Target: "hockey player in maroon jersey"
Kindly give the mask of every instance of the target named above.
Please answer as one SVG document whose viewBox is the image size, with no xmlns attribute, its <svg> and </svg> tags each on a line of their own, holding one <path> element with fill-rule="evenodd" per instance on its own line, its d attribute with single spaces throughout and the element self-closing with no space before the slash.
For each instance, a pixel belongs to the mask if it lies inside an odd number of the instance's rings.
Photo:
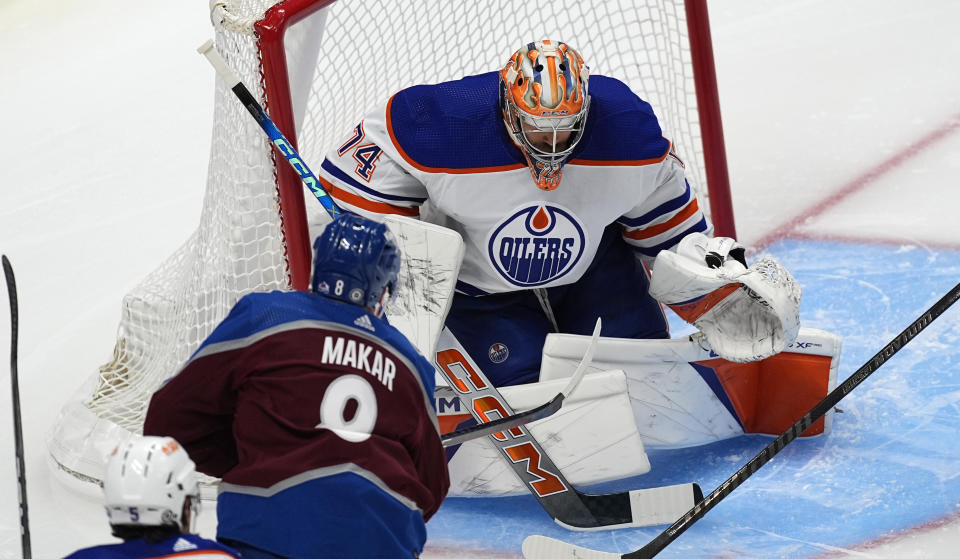
<svg viewBox="0 0 960 559">
<path fill-rule="evenodd" d="M 193 461 L 174 439 L 167 437 L 144 437 L 129 440 L 116 448 L 109 459 L 103 483 L 106 510 L 113 536 L 123 539 L 123 543 L 104 545 L 83 549 L 69 555 L 67 559 L 140 559 L 188 557 L 192 559 L 220 559 L 241 557 L 237 552 L 219 543 L 202 538 L 194 534 L 194 527 L 200 504 L 199 486 Z"/>
<path fill-rule="evenodd" d="M 254 558 L 397 558 L 418 556 L 426 540 L 425 521 L 435 513 L 447 491 L 449 480 L 434 407 L 434 368 L 402 334 L 381 318 L 383 304 L 395 286 L 401 255 L 386 225 L 348 214 L 330 224 L 316 240 L 311 292 L 253 293 L 243 297 L 182 368 L 151 398 L 143 432 L 175 436 L 195 460 L 199 471 L 221 478 L 218 501 L 218 539 Z"/>
</svg>

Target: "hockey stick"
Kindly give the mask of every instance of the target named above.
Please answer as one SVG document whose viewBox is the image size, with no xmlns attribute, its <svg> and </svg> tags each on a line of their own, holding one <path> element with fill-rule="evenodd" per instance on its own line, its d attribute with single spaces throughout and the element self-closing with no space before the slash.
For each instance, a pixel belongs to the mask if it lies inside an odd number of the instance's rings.
<svg viewBox="0 0 960 559">
<path fill-rule="evenodd" d="M 282 133 L 243 83 L 237 74 L 233 71 L 215 48 L 212 40 L 208 40 L 197 49 L 200 54 L 204 55 L 233 92 L 258 123 L 281 155 L 285 158 L 319 201 L 332 219 L 336 219 L 342 214 L 342 210 L 334 203 L 327 192 L 322 188 L 319 181 L 300 156 L 291 143 Z"/>
<path fill-rule="evenodd" d="M 956 284 L 950 291 L 818 403 L 805 415 L 768 445 L 740 469 L 659 535 L 643 547 L 626 555 L 588 550 L 547 537 L 536 535 L 527 537 L 523 544 L 523 554 L 526 559 L 648 559 L 654 557 L 779 452 L 831 409 L 960 298 L 960 284 Z"/>
<path fill-rule="evenodd" d="M 690 483 L 671 486 L 600 495 L 582 493 L 570 484 L 536 440 L 524 426 L 518 426 L 495 434 L 488 438 L 501 452 L 522 483 L 537 499 L 546 512 L 559 524 L 570 529 L 587 530 L 658 525 L 670 523 L 703 496 L 698 485 Z M 487 413 L 494 412 L 506 417 L 511 411 L 505 400 L 461 347 L 451 343 L 454 347 L 438 352 L 437 361 L 441 372 L 466 404 L 477 421 L 488 422 Z M 586 370 L 600 331 L 599 319 L 591 341 L 591 346 L 580 366 Z"/>
<path fill-rule="evenodd" d="M 23 443 L 17 367 L 18 327 L 18 301 L 15 277 L 12 266 L 6 255 L 2 255 L 2 265 L 8 291 L 11 320 L 11 386 L 13 410 L 15 445 L 15 453 L 20 511 L 21 540 L 22 556 L 26 559 L 31 558 L 31 548 L 29 527 Z"/>
<path fill-rule="evenodd" d="M 577 388 L 593 358 L 599 336 L 601 322 L 598 318 L 592 338 L 583 358 L 568 383 L 562 391 L 545 403 L 529 410 L 445 434 L 441 437 L 444 447 L 452 446 L 473 439 L 507 430 L 513 427 L 536 421 L 550 416 L 560 409 L 565 399 Z"/>
</svg>

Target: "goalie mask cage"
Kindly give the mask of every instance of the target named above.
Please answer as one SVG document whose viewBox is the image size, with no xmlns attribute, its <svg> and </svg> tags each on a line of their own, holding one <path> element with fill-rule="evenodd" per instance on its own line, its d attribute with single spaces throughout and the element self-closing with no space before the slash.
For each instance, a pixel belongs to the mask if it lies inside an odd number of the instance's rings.
<svg viewBox="0 0 960 559">
<path fill-rule="evenodd" d="M 734 236 L 705 0 L 652 0 L 629 2 L 534 1 L 490 0 L 452 4 L 444 0 L 215 0 L 211 1 L 216 47 L 312 167 L 318 167 L 327 149 L 347 136 L 364 113 L 404 86 L 455 79 L 500 68 L 522 42 L 544 38 L 563 40 L 581 52 L 592 72 L 618 77 L 650 103 L 687 166 L 687 176 L 720 235 Z M 276 158 L 260 127 L 218 78 L 206 190 L 199 228 L 182 246 L 123 299 L 113 358 L 88 378 L 62 410 L 46 441 L 54 468 L 64 479 L 96 482 L 102 479 L 107 453 L 127 438 L 139 435 L 151 393 L 183 364 L 241 296 L 253 291 L 307 289 L 312 257 L 308 223 L 327 221 L 321 207 L 282 158 Z"/>
</svg>

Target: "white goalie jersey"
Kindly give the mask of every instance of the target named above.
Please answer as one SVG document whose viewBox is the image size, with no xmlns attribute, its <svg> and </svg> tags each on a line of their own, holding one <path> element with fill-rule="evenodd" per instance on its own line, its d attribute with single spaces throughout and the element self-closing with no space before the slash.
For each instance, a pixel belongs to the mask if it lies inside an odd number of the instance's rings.
<svg viewBox="0 0 960 559">
<path fill-rule="evenodd" d="M 371 217 L 386 214 L 417 216 L 457 231 L 464 238 L 465 254 L 456 289 L 471 296 L 569 284 L 579 279 L 593 259 L 605 227 L 617 223 L 624 237 L 640 257 L 650 260 L 691 232 L 710 233 L 711 228 L 685 178 L 683 165 L 662 133 L 651 108 L 616 79 L 591 75 L 591 112 L 583 138 L 564 167 L 560 187 L 547 192 L 536 187 L 522 154 L 507 135 L 498 104 L 498 75 L 493 72 L 444 83 L 411 87 L 394 95 L 386 104 L 369 113 L 344 142 L 330 150 L 316 175 L 342 208 Z M 429 200 L 429 212 L 419 210 Z"/>
</svg>

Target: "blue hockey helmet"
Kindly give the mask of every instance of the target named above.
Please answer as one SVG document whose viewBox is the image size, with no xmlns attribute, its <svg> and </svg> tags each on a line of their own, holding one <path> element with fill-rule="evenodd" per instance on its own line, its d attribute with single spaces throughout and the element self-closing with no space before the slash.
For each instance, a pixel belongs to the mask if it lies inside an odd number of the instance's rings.
<svg viewBox="0 0 960 559">
<path fill-rule="evenodd" d="M 380 306 L 385 290 L 394 293 L 400 265 L 401 254 L 392 234 L 386 225 L 354 214 L 344 214 L 327 226 L 314 243 L 315 260 L 311 288 L 313 292 L 371 309 L 379 316 L 383 312 Z"/>
</svg>

